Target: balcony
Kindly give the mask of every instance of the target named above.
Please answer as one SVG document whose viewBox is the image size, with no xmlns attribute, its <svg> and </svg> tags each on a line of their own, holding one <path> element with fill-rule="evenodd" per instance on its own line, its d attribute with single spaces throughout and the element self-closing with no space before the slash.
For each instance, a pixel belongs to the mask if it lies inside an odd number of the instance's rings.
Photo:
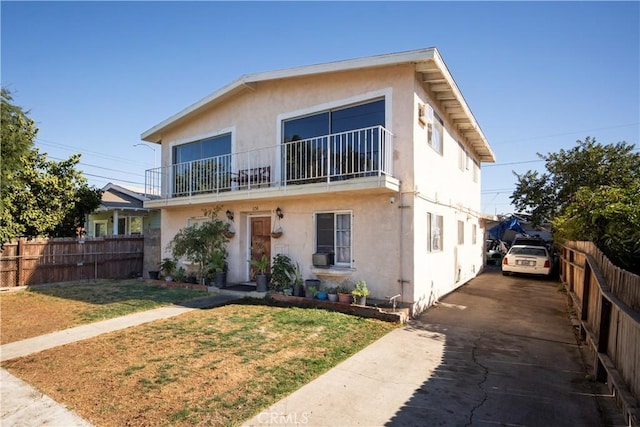
<svg viewBox="0 0 640 427">
<path fill-rule="evenodd" d="M 330 191 L 396 191 L 399 183 L 392 175 L 393 154 L 392 133 L 380 126 L 288 142 L 280 145 L 192 161 L 146 170 L 145 191 L 153 199 L 145 203 L 145 207 L 157 207 L 190 203 L 276 197 L 309 195 Z"/>
</svg>

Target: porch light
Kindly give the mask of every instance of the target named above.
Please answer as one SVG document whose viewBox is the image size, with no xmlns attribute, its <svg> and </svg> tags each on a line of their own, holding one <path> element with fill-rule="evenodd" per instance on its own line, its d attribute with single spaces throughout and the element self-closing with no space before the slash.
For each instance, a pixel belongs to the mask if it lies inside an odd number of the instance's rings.
<svg viewBox="0 0 640 427">
<path fill-rule="evenodd" d="M 281 219 L 282 219 L 284 215 L 283 214 L 281 208 L 277 207 L 275 212 L 277 217 Z"/>
<path fill-rule="evenodd" d="M 230 210 L 227 210 L 226 213 L 226 217 L 227 217 L 229 221 L 233 221 L 234 217 L 233 211 L 232 213 Z"/>
</svg>

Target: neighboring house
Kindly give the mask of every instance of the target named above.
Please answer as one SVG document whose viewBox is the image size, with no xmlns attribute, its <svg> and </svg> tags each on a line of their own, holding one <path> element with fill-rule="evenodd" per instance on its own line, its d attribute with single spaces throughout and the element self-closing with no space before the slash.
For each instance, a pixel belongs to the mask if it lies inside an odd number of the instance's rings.
<svg viewBox="0 0 640 427">
<path fill-rule="evenodd" d="M 480 219 L 480 162 L 495 162 L 494 154 L 460 91 L 436 48 L 426 49 L 246 75 L 183 110 L 142 134 L 142 140 L 162 145 L 162 166 L 146 172 L 146 192 L 158 198 L 144 202 L 144 207 L 162 209 L 162 249 L 166 246 L 178 230 L 202 219 L 203 209 L 221 206 L 221 219 L 227 211 L 237 234 L 229 240 L 229 282 L 251 281 L 253 273 L 247 260 L 266 254 L 270 259 L 281 252 L 300 264 L 305 279 L 321 279 L 325 285 L 365 279 L 373 299 L 385 299 L 397 295 L 417 313 L 475 276 L 483 267 L 484 228 Z M 271 236 L 279 227 L 283 231 L 279 239 Z"/>
<path fill-rule="evenodd" d="M 150 199 L 143 194 L 136 192 L 115 184 L 110 183 L 103 187 L 102 204 L 88 217 L 87 237 L 102 237 L 108 235 L 141 235 L 146 230 L 160 228 L 160 209 L 144 208 L 144 202 Z"/>
</svg>

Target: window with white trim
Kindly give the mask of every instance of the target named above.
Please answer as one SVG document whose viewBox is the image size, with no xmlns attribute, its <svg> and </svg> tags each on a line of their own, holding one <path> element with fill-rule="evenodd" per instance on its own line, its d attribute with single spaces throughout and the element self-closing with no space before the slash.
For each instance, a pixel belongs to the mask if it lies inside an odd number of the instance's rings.
<svg viewBox="0 0 640 427">
<path fill-rule="evenodd" d="M 334 264 L 337 266 L 350 267 L 352 258 L 352 213 L 349 211 L 339 211 L 335 212 L 326 212 L 316 213 L 315 217 L 316 237 L 316 253 L 330 253 L 334 254 Z"/>
<path fill-rule="evenodd" d="M 428 144 L 437 152 L 441 155 L 443 154 L 443 141 L 444 131 L 443 122 L 441 118 L 434 111 L 432 123 L 428 125 Z"/>
<path fill-rule="evenodd" d="M 93 231 L 93 236 L 96 237 L 102 237 L 106 236 L 107 232 L 107 220 L 95 220 L 93 226 L 94 230 Z"/>
<path fill-rule="evenodd" d="M 427 252 L 439 252 L 443 250 L 443 216 L 431 213 L 427 213 L 426 217 L 427 223 Z"/>
<path fill-rule="evenodd" d="M 474 246 L 477 242 L 477 226 L 476 224 L 472 224 L 472 243 Z"/>
<path fill-rule="evenodd" d="M 208 220 L 209 220 L 209 218 L 205 216 L 201 217 L 191 217 L 187 218 L 187 226 L 189 227 L 194 225 L 198 225 L 199 226 Z"/>
<path fill-rule="evenodd" d="M 458 220 L 458 243 L 459 245 L 463 245 L 464 243 L 464 221 Z"/>
</svg>

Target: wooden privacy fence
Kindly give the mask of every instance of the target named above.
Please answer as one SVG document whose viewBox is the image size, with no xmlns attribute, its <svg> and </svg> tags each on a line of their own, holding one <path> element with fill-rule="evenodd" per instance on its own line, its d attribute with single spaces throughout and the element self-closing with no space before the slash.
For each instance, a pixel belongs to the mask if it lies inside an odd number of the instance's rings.
<svg viewBox="0 0 640 427">
<path fill-rule="evenodd" d="M 37 239 L 20 239 L 15 242 L 5 244 L 4 250 L 0 256 L 0 287 L 7 287 L 31 285 L 71 281 L 106 278 L 118 279 L 142 275 L 144 250 L 144 236 L 109 236 L 102 238 L 90 238 L 83 240 L 71 238 Z"/>
<path fill-rule="evenodd" d="M 581 324 L 581 335 L 588 343 L 594 353 L 595 361 L 595 375 L 598 380 L 606 381 L 628 420 L 629 425 L 637 425 L 640 421 L 640 406 L 638 398 L 640 394 L 640 277 L 614 266 L 592 242 L 566 242 L 561 251 L 561 278 L 569 293 Z"/>
</svg>

